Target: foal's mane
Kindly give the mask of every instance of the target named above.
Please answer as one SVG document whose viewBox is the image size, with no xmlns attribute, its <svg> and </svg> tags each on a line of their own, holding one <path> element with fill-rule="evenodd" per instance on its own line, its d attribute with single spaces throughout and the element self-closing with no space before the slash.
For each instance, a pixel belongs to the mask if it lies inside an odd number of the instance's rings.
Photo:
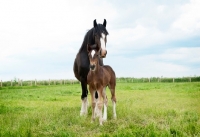
<svg viewBox="0 0 200 137">
<path fill-rule="evenodd" d="M 97 35 L 100 37 L 101 37 L 101 33 L 105 33 L 103 34 L 108 35 L 109 34 L 107 30 L 106 31 L 106 26 L 105 28 L 102 24 L 98 24 L 97 26 L 92 28 L 89 30 L 88 31 L 85 35 L 84 40 L 80 49 L 79 52 L 85 49 L 86 49 L 88 44 L 91 45 L 95 44 L 94 36 Z"/>
</svg>

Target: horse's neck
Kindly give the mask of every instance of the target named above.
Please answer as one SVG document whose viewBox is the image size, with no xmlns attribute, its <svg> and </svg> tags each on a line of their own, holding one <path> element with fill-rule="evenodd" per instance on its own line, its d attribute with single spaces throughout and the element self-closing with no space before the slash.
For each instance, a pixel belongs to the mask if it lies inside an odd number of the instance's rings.
<svg viewBox="0 0 200 137">
<path fill-rule="evenodd" d="M 87 42 L 84 40 L 80 49 L 79 52 L 86 53 L 87 55 Z"/>
<path fill-rule="evenodd" d="M 81 48 L 80 48 L 79 52 L 82 52 L 87 53 L 87 46 L 88 44 L 93 45 L 94 44 L 94 40 L 92 34 L 93 28 L 89 30 L 86 34 L 83 41 Z"/>
</svg>

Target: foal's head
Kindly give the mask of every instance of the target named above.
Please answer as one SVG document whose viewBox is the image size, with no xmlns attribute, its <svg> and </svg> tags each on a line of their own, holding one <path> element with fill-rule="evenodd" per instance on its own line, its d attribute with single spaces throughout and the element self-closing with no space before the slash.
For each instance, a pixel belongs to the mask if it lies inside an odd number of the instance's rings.
<svg viewBox="0 0 200 137">
<path fill-rule="evenodd" d="M 97 67 L 99 64 L 99 52 L 100 52 L 98 48 L 92 49 L 88 46 L 88 54 L 90 62 L 90 70 L 95 71 Z"/>
</svg>

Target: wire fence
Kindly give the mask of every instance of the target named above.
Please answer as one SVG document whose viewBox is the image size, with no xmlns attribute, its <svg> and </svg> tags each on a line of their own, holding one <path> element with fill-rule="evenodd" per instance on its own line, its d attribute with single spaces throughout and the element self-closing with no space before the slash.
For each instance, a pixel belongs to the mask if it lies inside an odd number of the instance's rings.
<svg viewBox="0 0 200 137">
<path fill-rule="evenodd" d="M 79 81 L 75 80 L 63 80 L 65 79 L 57 80 L 50 80 L 52 79 L 46 80 L 36 80 L 38 79 L 32 80 L 28 80 L 24 81 L 21 79 L 17 79 L 19 80 L 3 81 L 1 79 L 0 83 L 0 87 L 17 86 L 36 86 L 47 85 L 45 86 L 50 85 L 48 86 L 53 85 L 69 85 L 81 83 Z"/>
<path fill-rule="evenodd" d="M 23 81 L 22 79 L 13 79 L 15 80 L 5 81 L 0 80 L 0 87 L 5 87 L 22 86 L 40 86 L 44 85 L 48 86 L 53 85 L 68 85 L 79 84 L 81 83 L 77 80 L 70 79 L 66 80 L 63 79 L 59 80 L 50 80 L 52 79 L 44 80 L 36 80 L 38 79 L 32 80 L 27 80 Z M 124 77 L 116 78 L 116 82 L 119 83 L 156 83 L 160 82 L 165 83 L 185 82 L 200 82 L 200 76 L 195 76 L 197 77 L 191 77 L 173 78 L 166 78 L 160 77 L 142 78 Z"/>
<path fill-rule="evenodd" d="M 159 77 L 143 78 L 134 78 L 128 77 L 130 78 L 125 77 L 117 78 L 117 82 L 122 83 L 143 83 L 147 82 L 151 83 L 150 82 L 154 83 L 161 82 L 166 82 L 170 83 L 179 82 L 200 82 L 200 76 L 196 76 L 198 77 L 190 77 L 174 78 L 167 78 Z"/>
</svg>

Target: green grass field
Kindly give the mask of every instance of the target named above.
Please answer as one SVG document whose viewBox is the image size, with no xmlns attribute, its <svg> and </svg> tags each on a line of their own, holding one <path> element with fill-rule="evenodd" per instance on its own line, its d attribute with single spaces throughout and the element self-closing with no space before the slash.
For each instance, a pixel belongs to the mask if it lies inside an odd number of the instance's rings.
<svg viewBox="0 0 200 137">
<path fill-rule="evenodd" d="M 200 83 L 117 83 L 116 91 L 117 99 L 117 120 L 112 119 L 112 103 L 110 99 L 110 92 L 107 88 L 107 94 L 109 99 L 108 106 L 108 119 L 103 126 L 99 126 L 98 118 L 94 123 L 91 123 L 91 108 L 89 108 L 88 116 L 82 117 L 79 116 L 81 103 L 80 97 L 81 93 L 81 88 L 79 84 L 71 85 L 49 86 L 25 87 L 0 88 L 0 136 L 4 137 L 11 136 L 13 137 L 18 136 L 26 137 L 27 136 L 36 136 L 40 137 L 47 136 L 80 136 L 84 137 L 89 136 L 93 137 L 94 136 L 128 136 L 160 136 L 200 136 Z M 88 95 L 90 101 L 90 94 L 89 96 Z"/>
</svg>

